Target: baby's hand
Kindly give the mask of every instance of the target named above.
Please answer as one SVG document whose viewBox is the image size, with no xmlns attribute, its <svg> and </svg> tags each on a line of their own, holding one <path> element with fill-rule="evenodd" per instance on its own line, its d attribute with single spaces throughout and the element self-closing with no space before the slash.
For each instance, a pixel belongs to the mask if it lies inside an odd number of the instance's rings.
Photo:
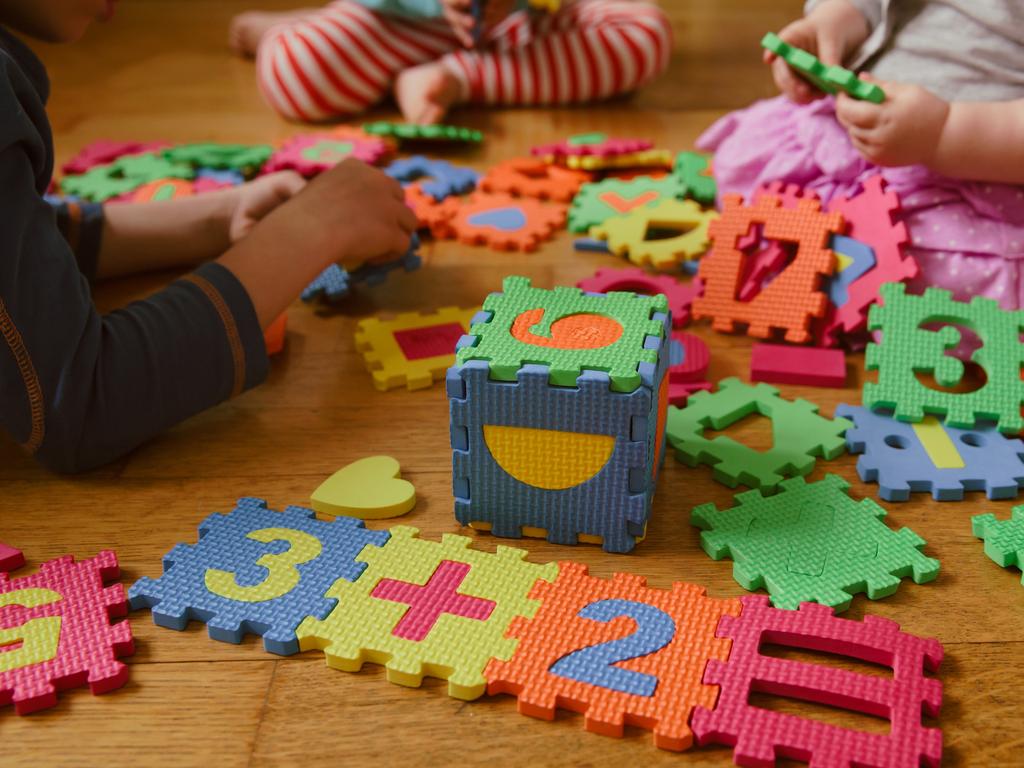
<svg viewBox="0 0 1024 768">
<path fill-rule="evenodd" d="M 837 97 L 836 108 L 837 118 L 847 130 L 854 146 L 866 159 L 880 166 L 929 165 L 933 159 L 950 110 L 950 104 L 919 85 L 876 81 L 868 75 L 860 75 L 864 80 L 877 83 L 885 91 L 886 99 L 880 104 L 856 100 L 843 93 Z"/>
<path fill-rule="evenodd" d="M 406 203 L 402 186 L 381 171 L 357 160 L 348 159 L 309 182 L 304 189 L 274 215 L 288 218 L 286 225 L 290 233 L 288 248 L 307 250 L 318 255 L 324 264 L 339 263 L 348 268 L 355 268 L 368 261 L 397 259 L 405 255 L 410 245 L 411 237 L 418 227 L 418 220 Z"/>
<path fill-rule="evenodd" d="M 442 12 L 460 43 L 467 48 L 474 47 L 474 38 L 473 31 L 476 21 L 472 13 L 474 0 L 441 0 Z M 484 0 L 476 0 L 480 3 Z"/>
<path fill-rule="evenodd" d="M 791 23 L 777 34 L 784 42 L 803 49 L 815 55 L 827 66 L 842 64 L 843 59 L 866 39 L 870 31 L 867 21 L 860 11 L 847 0 L 829 0 L 820 4 L 807 16 Z M 791 100 L 797 103 L 807 103 L 824 95 L 795 72 L 782 59 L 766 49 L 763 53 L 763 60 L 771 66 L 774 81 L 779 90 Z"/>
<path fill-rule="evenodd" d="M 229 237 L 232 244 L 246 236 L 259 221 L 276 208 L 290 199 L 305 187 L 306 181 L 298 174 L 292 171 L 284 171 L 261 177 L 238 187 L 236 191 L 236 202 L 229 223 Z"/>
</svg>

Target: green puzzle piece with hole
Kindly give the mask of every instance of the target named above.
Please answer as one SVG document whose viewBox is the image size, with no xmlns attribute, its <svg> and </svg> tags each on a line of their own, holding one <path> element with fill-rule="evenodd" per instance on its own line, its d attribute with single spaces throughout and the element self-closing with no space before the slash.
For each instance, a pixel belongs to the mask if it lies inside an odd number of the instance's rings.
<svg viewBox="0 0 1024 768">
<path fill-rule="evenodd" d="M 196 143 L 176 146 L 163 151 L 164 157 L 171 162 L 218 170 L 235 170 L 247 176 L 254 174 L 265 164 L 274 151 L 272 145 L 255 145 L 208 143 Z"/>
<path fill-rule="evenodd" d="M 813 470 L 817 456 L 832 460 L 846 450 L 843 434 L 853 423 L 843 418 L 828 419 L 818 414 L 818 406 L 805 400 L 787 400 L 778 396 L 778 390 L 764 383 L 749 386 L 735 377 L 721 380 L 717 392 L 698 392 L 690 397 L 685 408 L 669 407 L 666 434 L 679 460 L 693 467 L 702 462 L 713 466 L 715 480 L 733 488 L 740 483 L 769 493 L 776 490 L 785 477 L 806 475 Z M 755 412 L 771 419 L 773 444 L 769 450 L 758 451 L 721 434 L 710 440 L 703 435 L 706 429 L 723 430 Z"/>
<path fill-rule="evenodd" d="M 848 608 L 855 593 L 866 592 L 870 600 L 889 596 L 897 590 L 901 579 L 910 576 L 918 585 L 937 578 L 940 563 L 920 552 L 926 542 L 907 527 L 894 532 L 883 521 L 887 512 L 871 499 L 854 500 L 846 492 L 850 484 L 837 475 L 828 475 L 820 482 L 809 484 L 800 476 L 780 482 L 781 492 L 768 498 L 755 490 L 736 495 L 734 508 L 719 511 L 712 503 L 695 507 L 690 522 L 703 530 L 701 544 L 706 553 L 716 561 L 728 556 L 734 561 L 733 576 L 747 590 L 766 589 L 775 608 L 794 610 L 803 602 L 817 602 L 841 611 Z"/>
<path fill-rule="evenodd" d="M 855 73 L 838 65 L 828 66 L 810 52 L 786 43 L 774 33 L 769 32 L 762 38 L 761 45 L 784 60 L 786 64 L 822 92 L 832 95 L 842 90 L 853 98 L 879 104 L 885 100 L 885 93 L 878 85 L 861 80 Z"/>
<path fill-rule="evenodd" d="M 987 556 L 1004 569 L 1013 565 L 1022 570 L 1022 584 L 1024 584 L 1024 505 L 1013 508 L 1011 519 L 1002 521 L 997 520 L 993 514 L 976 515 L 972 519 L 972 531 L 975 536 L 984 540 L 984 551 Z"/>
<path fill-rule="evenodd" d="M 588 232 L 591 227 L 601 225 L 614 217 L 624 216 L 641 207 L 649 207 L 667 199 L 683 199 L 686 188 L 680 178 L 670 175 L 662 178 L 642 176 L 627 180 L 611 178 L 599 182 L 584 184 L 574 199 L 568 214 L 568 228 L 574 232 Z"/>
<path fill-rule="evenodd" d="M 880 289 L 882 303 L 870 307 L 868 329 L 882 332 L 881 342 L 867 345 L 866 369 L 878 371 L 878 383 L 864 383 L 862 398 L 863 405 L 872 410 L 893 410 L 896 420 L 919 423 L 927 413 L 944 416 L 947 426 L 972 430 L 978 422 L 995 422 L 1000 432 L 1014 435 L 1024 428 L 1021 407 L 1024 402 L 1024 382 L 1021 378 L 1024 348 L 1019 339 L 1024 328 L 1024 311 L 1004 311 L 994 300 L 976 296 L 969 303 L 954 301 L 949 291 L 929 287 L 921 296 L 906 294 L 906 286 L 900 283 L 886 283 Z M 963 379 L 965 367 L 962 361 L 945 353 L 959 346 L 962 334 L 950 324 L 933 331 L 920 327 L 932 323 L 953 323 L 968 327 L 982 339 L 983 346 L 973 353 L 972 360 L 985 370 L 986 383 L 974 392 L 956 393 L 929 388 L 919 381 L 917 373 L 931 373 L 941 387 L 953 387 Z"/>
</svg>

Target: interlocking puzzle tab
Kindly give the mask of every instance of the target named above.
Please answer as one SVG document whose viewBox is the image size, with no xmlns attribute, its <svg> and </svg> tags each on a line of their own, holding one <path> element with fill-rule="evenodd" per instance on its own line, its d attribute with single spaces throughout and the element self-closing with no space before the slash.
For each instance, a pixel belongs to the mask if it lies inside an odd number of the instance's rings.
<svg viewBox="0 0 1024 768">
<path fill-rule="evenodd" d="M 509 195 L 476 192 L 468 200 L 448 199 L 441 206 L 450 216 L 446 224 L 447 232 L 463 243 L 473 245 L 486 245 L 499 250 L 535 251 L 542 242 L 550 239 L 565 223 L 567 210 L 564 205 L 544 203 L 534 198 L 517 198 Z"/>
<path fill-rule="evenodd" d="M 989 499 L 1015 498 L 1024 484 L 1024 441 L 1008 438 L 990 426 L 982 425 L 970 431 L 947 426 L 933 416 L 926 416 L 921 422 L 910 424 L 858 407 L 839 405 L 836 414 L 852 421 L 855 426 L 846 432 L 848 451 L 859 455 L 856 469 L 862 481 L 879 483 L 879 496 L 888 501 L 907 501 L 914 492 L 929 492 L 938 501 L 958 501 L 963 499 L 965 491 L 985 491 Z"/>
<path fill-rule="evenodd" d="M 23 566 L 25 562 L 24 556 L 21 550 L 0 542 L 0 572 L 8 572 L 13 571 Z"/>
<path fill-rule="evenodd" d="M 122 687 L 130 677 L 128 667 L 117 659 L 134 653 L 134 644 L 128 620 L 111 624 L 110 620 L 127 614 L 126 594 L 120 583 L 105 587 L 104 583 L 118 578 L 120 569 L 113 551 L 102 551 L 96 557 L 76 562 L 70 555 L 43 563 L 36 574 L 12 579 L 4 572 L 0 576 L 0 707 L 13 702 L 18 714 L 23 715 L 57 705 L 57 691 L 89 684 L 93 694 L 102 694 Z"/>
<path fill-rule="evenodd" d="M 501 162 L 492 167 L 480 182 L 480 188 L 485 192 L 510 194 L 516 196 L 525 196 L 567 203 L 573 198 L 583 184 L 591 180 L 592 176 L 587 172 L 569 169 L 545 163 L 541 160 L 534 158 L 515 158 Z"/>
<path fill-rule="evenodd" d="M 678 582 L 669 590 L 649 588 L 644 577 L 620 573 L 608 580 L 588 576 L 585 564 L 562 562 L 556 582 L 538 581 L 530 595 L 541 603 L 534 619 L 514 619 L 507 634 L 520 641 L 515 653 L 509 661 L 491 661 L 486 670 L 489 694 L 506 693 L 516 695 L 520 713 L 552 721 L 557 707 L 585 713 L 587 730 L 620 738 L 626 724 L 653 729 L 655 744 L 662 749 L 685 750 L 693 743 L 688 721 L 694 706 L 714 707 L 717 690 L 700 682 L 708 659 L 726 660 L 729 643 L 714 636 L 720 617 L 739 615 L 739 601 L 709 599 L 702 587 Z"/>
<path fill-rule="evenodd" d="M 823 279 L 831 275 L 836 268 L 836 260 L 829 246 L 831 236 L 842 231 L 843 219 L 839 213 L 826 214 L 821 211 L 819 202 L 812 198 L 800 199 L 794 208 L 782 207 L 782 200 L 778 195 L 766 194 L 759 197 L 752 206 L 745 206 L 738 195 L 724 196 L 722 215 L 711 223 L 709 231 L 713 242 L 711 251 L 701 260 L 698 274 L 705 283 L 704 295 L 693 303 L 694 317 L 710 317 L 716 330 L 730 332 L 739 324 L 747 324 L 747 334 L 759 338 L 769 338 L 775 330 L 784 330 L 787 342 L 804 343 L 811 339 L 809 324 L 813 318 L 822 318 L 828 306 L 828 296 L 820 290 Z M 742 301 L 737 297 L 744 281 L 744 262 L 748 258 L 737 242 L 747 236 L 752 226 L 763 225 L 763 236 L 768 239 L 796 243 L 797 249 L 793 261 L 769 284 L 749 301 Z"/>
<path fill-rule="evenodd" d="M 587 232 L 591 227 L 600 225 L 612 217 L 625 215 L 641 207 L 647 207 L 667 199 L 682 199 L 686 187 L 677 177 L 669 176 L 658 179 L 647 176 L 641 176 L 627 180 L 611 178 L 583 185 L 573 200 L 568 219 L 569 229 L 574 232 Z"/>
<path fill-rule="evenodd" d="M 1004 569 L 1014 565 L 1024 572 L 1024 505 L 1013 508 L 1011 520 L 998 521 L 992 514 L 977 515 L 972 518 L 972 531 L 975 536 L 984 540 L 984 550 L 986 555 Z M 1024 584 L 1024 573 L 1022 573 L 1022 584 Z"/>
<path fill-rule="evenodd" d="M 745 596 L 740 617 L 723 616 L 717 636 L 733 640 L 728 661 L 710 660 L 703 682 L 721 686 L 715 710 L 697 707 L 691 723 L 699 744 L 718 743 L 733 746 L 737 765 L 773 767 L 778 758 L 789 758 L 825 768 L 898 768 L 939 767 L 942 753 L 942 732 L 921 724 L 922 712 L 936 718 L 942 703 L 942 682 L 923 673 L 936 670 L 943 659 L 943 648 L 937 640 L 920 638 L 901 631 L 895 622 L 868 615 L 860 622 L 835 617 L 828 607 L 806 602 L 797 612 L 772 609 L 764 596 Z M 761 708 L 748 701 L 755 691 L 887 718 L 890 723 L 889 733 L 872 733 L 843 728 L 825 722 Z M 760 648 L 767 643 L 798 649 L 824 652 L 891 667 L 892 677 L 868 675 L 822 665 L 760 654 Z"/>
<path fill-rule="evenodd" d="M 504 635 L 515 616 L 532 618 L 538 603 L 529 596 L 538 579 L 553 581 L 557 574 L 556 564 L 539 565 L 525 562 L 526 551 L 502 546 L 493 554 L 468 548 L 471 539 L 445 533 L 440 543 L 418 538 L 418 529 L 399 525 L 391 529 L 391 538 L 382 549 L 368 547 L 357 559 L 367 568 L 356 582 L 338 580 L 326 595 L 339 605 L 325 620 L 308 619 L 297 629 L 302 650 L 323 649 L 329 666 L 347 671 L 358 671 L 366 661 L 386 665 L 388 681 L 417 688 L 425 675 L 448 680 L 450 696 L 471 701 L 486 692 L 484 670 L 490 658 L 509 660 L 518 642 Z"/>
<path fill-rule="evenodd" d="M 1024 311 L 1004 311 L 992 299 L 976 296 L 968 303 L 953 300 L 950 291 L 930 287 L 920 296 L 906 294 L 906 285 L 889 282 L 881 287 L 882 304 L 871 306 L 867 329 L 882 332 L 882 342 L 867 345 L 866 369 L 878 371 L 878 383 L 866 382 L 863 388 L 863 405 L 872 410 L 893 410 L 895 418 L 902 421 L 919 422 L 929 413 L 945 417 L 945 423 L 952 427 L 972 430 L 977 422 L 993 422 L 1002 433 L 1015 435 L 1024 429 L 1021 407 L 1024 402 L 1024 383 L 1020 374 L 1024 351 L 1020 339 L 1024 326 Z M 952 387 L 961 382 L 965 372 L 964 362 L 946 353 L 956 348 L 962 339 L 956 324 L 969 328 L 981 338 L 983 346 L 975 351 L 971 359 L 985 370 L 985 384 L 972 392 L 956 393 L 927 387 L 918 378 L 917 373 L 930 372 L 940 387 Z M 945 323 L 935 331 L 926 326 Z"/>
<path fill-rule="evenodd" d="M 357 159 L 372 164 L 381 163 L 391 154 L 392 146 L 388 141 L 347 126 L 342 126 L 328 132 L 318 132 L 298 135 L 282 144 L 266 162 L 262 172 L 267 174 L 283 170 L 293 170 L 308 178 L 323 172 L 349 158 Z"/>
<path fill-rule="evenodd" d="M 410 390 L 425 388 L 444 375 L 445 371 L 454 363 L 456 344 L 469 329 L 471 320 L 478 310 L 444 307 L 433 313 L 403 313 L 390 320 L 371 318 L 360 321 L 355 338 L 357 350 L 361 352 L 377 389 L 383 391 L 404 385 Z"/>
<path fill-rule="evenodd" d="M 508 277 L 502 293 L 492 294 L 458 349 L 456 364 L 448 371 L 447 388 L 450 401 L 456 516 L 460 523 L 488 529 L 500 536 L 544 535 L 550 542 L 567 544 L 600 539 L 606 551 L 629 552 L 644 533 L 663 449 L 664 421 L 667 405 L 669 316 L 665 296 L 647 297 L 625 292 L 586 294 L 575 288 L 538 289 L 522 277 Z"/>
<path fill-rule="evenodd" d="M 854 593 L 865 591 L 870 599 L 879 599 L 895 593 L 902 577 L 911 576 L 918 585 L 933 580 L 939 572 L 939 562 L 920 553 L 926 542 L 907 527 L 895 532 L 884 524 L 885 510 L 870 499 L 854 500 L 845 493 L 850 484 L 838 476 L 828 475 L 820 482 L 808 484 L 800 476 L 782 482 L 780 494 L 764 498 L 758 490 L 737 494 L 735 508 L 720 511 L 712 504 L 699 505 L 692 511 L 692 523 L 703 530 L 700 543 L 709 556 L 717 560 L 729 555 L 734 561 L 733 577 L 747 590 L 767 589 L 776 608 L 795 609 L 803 602 L 818 602 L 841 611 L 849 607 Z"/>
<path fill-rule="evenodd" d="M 325 593 L 337 581 L 356 580 L 365 566 L 354 558 L 367 545 L 381 546 L 388 540 L 388 532 L 366 530 L 362 521 L 342 516 L 329 523 L 316 518 L 313 510 L 289 505 L 283 513 L 268 509 L 265 500 L 245 496 L 228 515 L 212 514 L 199 527 L 199 542 L 194 545 L 178 544 L 163 559 L 164 574 L 157 579 L 141 578 L 129 590 L 132 609 L 151 607 L 155 624 L 182 631 L 190 619 L 206 622 L 212 639 L 239 644 L 246 633 L 262 634 L 266 651 L 283 655 L 296 653 L 300 647 L 294 631 L 305 617 L 325 618 L 335 604 Z"/>
<path fill-rule="evenodd" d="M 668 441 L 677 452 L 677 458 L 690 466 L 706 463 L 714 466 L 714 479 L 730 487 L 742 484 L 768 492 L 774 491 L 785 477 L 811 473 L 817 455 L 831 460 L 845 451 L 843 433 L 852 423 L 844 419 L 828 419 L 818 414 L 818 406 L 801 399 L 791 401 L 780 397 L 777 389 L 762 383 L 750 386 L 733 377 L 720 381 L 717 393 L 698 392 L 693 395 L 684 409 L 670 407 L 667 420 Z M 722 434 L 710 439 L 704 434 L 707 429 L 723 430 L 752 414 L 759 414 L 771 420 L 773 444 L 769 450 L 759 451 Z"/>
</svg>

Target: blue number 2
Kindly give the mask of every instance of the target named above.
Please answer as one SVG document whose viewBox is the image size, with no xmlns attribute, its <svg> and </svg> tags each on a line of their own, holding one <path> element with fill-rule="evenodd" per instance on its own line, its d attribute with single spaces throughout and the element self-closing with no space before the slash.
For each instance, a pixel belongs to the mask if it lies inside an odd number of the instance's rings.
<svg viewBox="0 0 1024 768">
<path fill-rule="evenodd" d="M 578 617 L 605 622 L 621 617 L 633 618 L 637 625 L 636 630 L 627 636 L 574 651 L 555 662 L 549 669 L 552 674 L 628 694 L 650 697 L 654 695 L 658 680 L 656 676 L 614 666 L 616 663 L 645 656 L 660 650 L 671 642 L 676 632 L 676 625 L 672 618 L 662 610 L 645 603 L 619 599 L 608 599 L 591 603 L 579 611 Z"/>
</svg>

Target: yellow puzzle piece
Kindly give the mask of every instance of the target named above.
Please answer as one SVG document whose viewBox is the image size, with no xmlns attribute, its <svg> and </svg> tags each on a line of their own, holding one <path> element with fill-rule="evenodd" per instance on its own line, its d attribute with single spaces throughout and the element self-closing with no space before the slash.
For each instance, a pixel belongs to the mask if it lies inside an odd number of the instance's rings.
<svg viewBox="0 0 1024 768">
<path fill-rule="evenodd" d="M 650 264 L 659 271 L 677 271 L 681 263 L 698 257 L 706 251 L 710 244 L 708 229 L 710 222 L 718 217 L 718 213 L 712 209 L 705 210 L 693 200 L 665 199 L 653 206 L 637 208 L 625 215 L 611 218 L 601 225 L 590 228 L 591 237 L 607 240 L 611 252 L 621 256 L 627 256 L 632 263 L 642 266 Z M 658 239 L 648 239 L 655 230 L 679 231 L 679 235 Z"/>
<path fill-rule="evenodd" d="M 675 159 L 673 153 L 667 150 L 650 149 L 637 152 L 608 156 L 594 155 L 571 155 L 561 158 L 561 162 L 567 167 L 574 170 L 595 171 L 622 168 L 662 167 L 669 169 L 673 167 Z M 549 158 L 547 162 L 552 162 L 555 158 Z"/>
<path fill-rule="evenodd" d="M 470 320 L 478 310 L 445 307 L 434 313 L 403 313 L 390 320 L 369 317 L 359 323 L 355 337 L 357 349 L 362 353 L 367 367 L 372 374 L 375 387 L 383 392 L 404 385 L 410 390 L 425 388 L 444 376 L 445 372 L 455 361 L 455 346 L 461 335 L 468 332 Z"/>
<path fill-rule="evenodd" d="M 361 459 L 339 470 L 321 484 L 312 494 L 311 503 L 314 511 L 337 516 L 347 515 L 363 519 L 382 519 L 400 516 L 411 510 L 416 504 L 415 487 L 408 481 L 400 478 L 400 463 L 393 458 L 386 456 L 375 456 Z"/>
</svg>

